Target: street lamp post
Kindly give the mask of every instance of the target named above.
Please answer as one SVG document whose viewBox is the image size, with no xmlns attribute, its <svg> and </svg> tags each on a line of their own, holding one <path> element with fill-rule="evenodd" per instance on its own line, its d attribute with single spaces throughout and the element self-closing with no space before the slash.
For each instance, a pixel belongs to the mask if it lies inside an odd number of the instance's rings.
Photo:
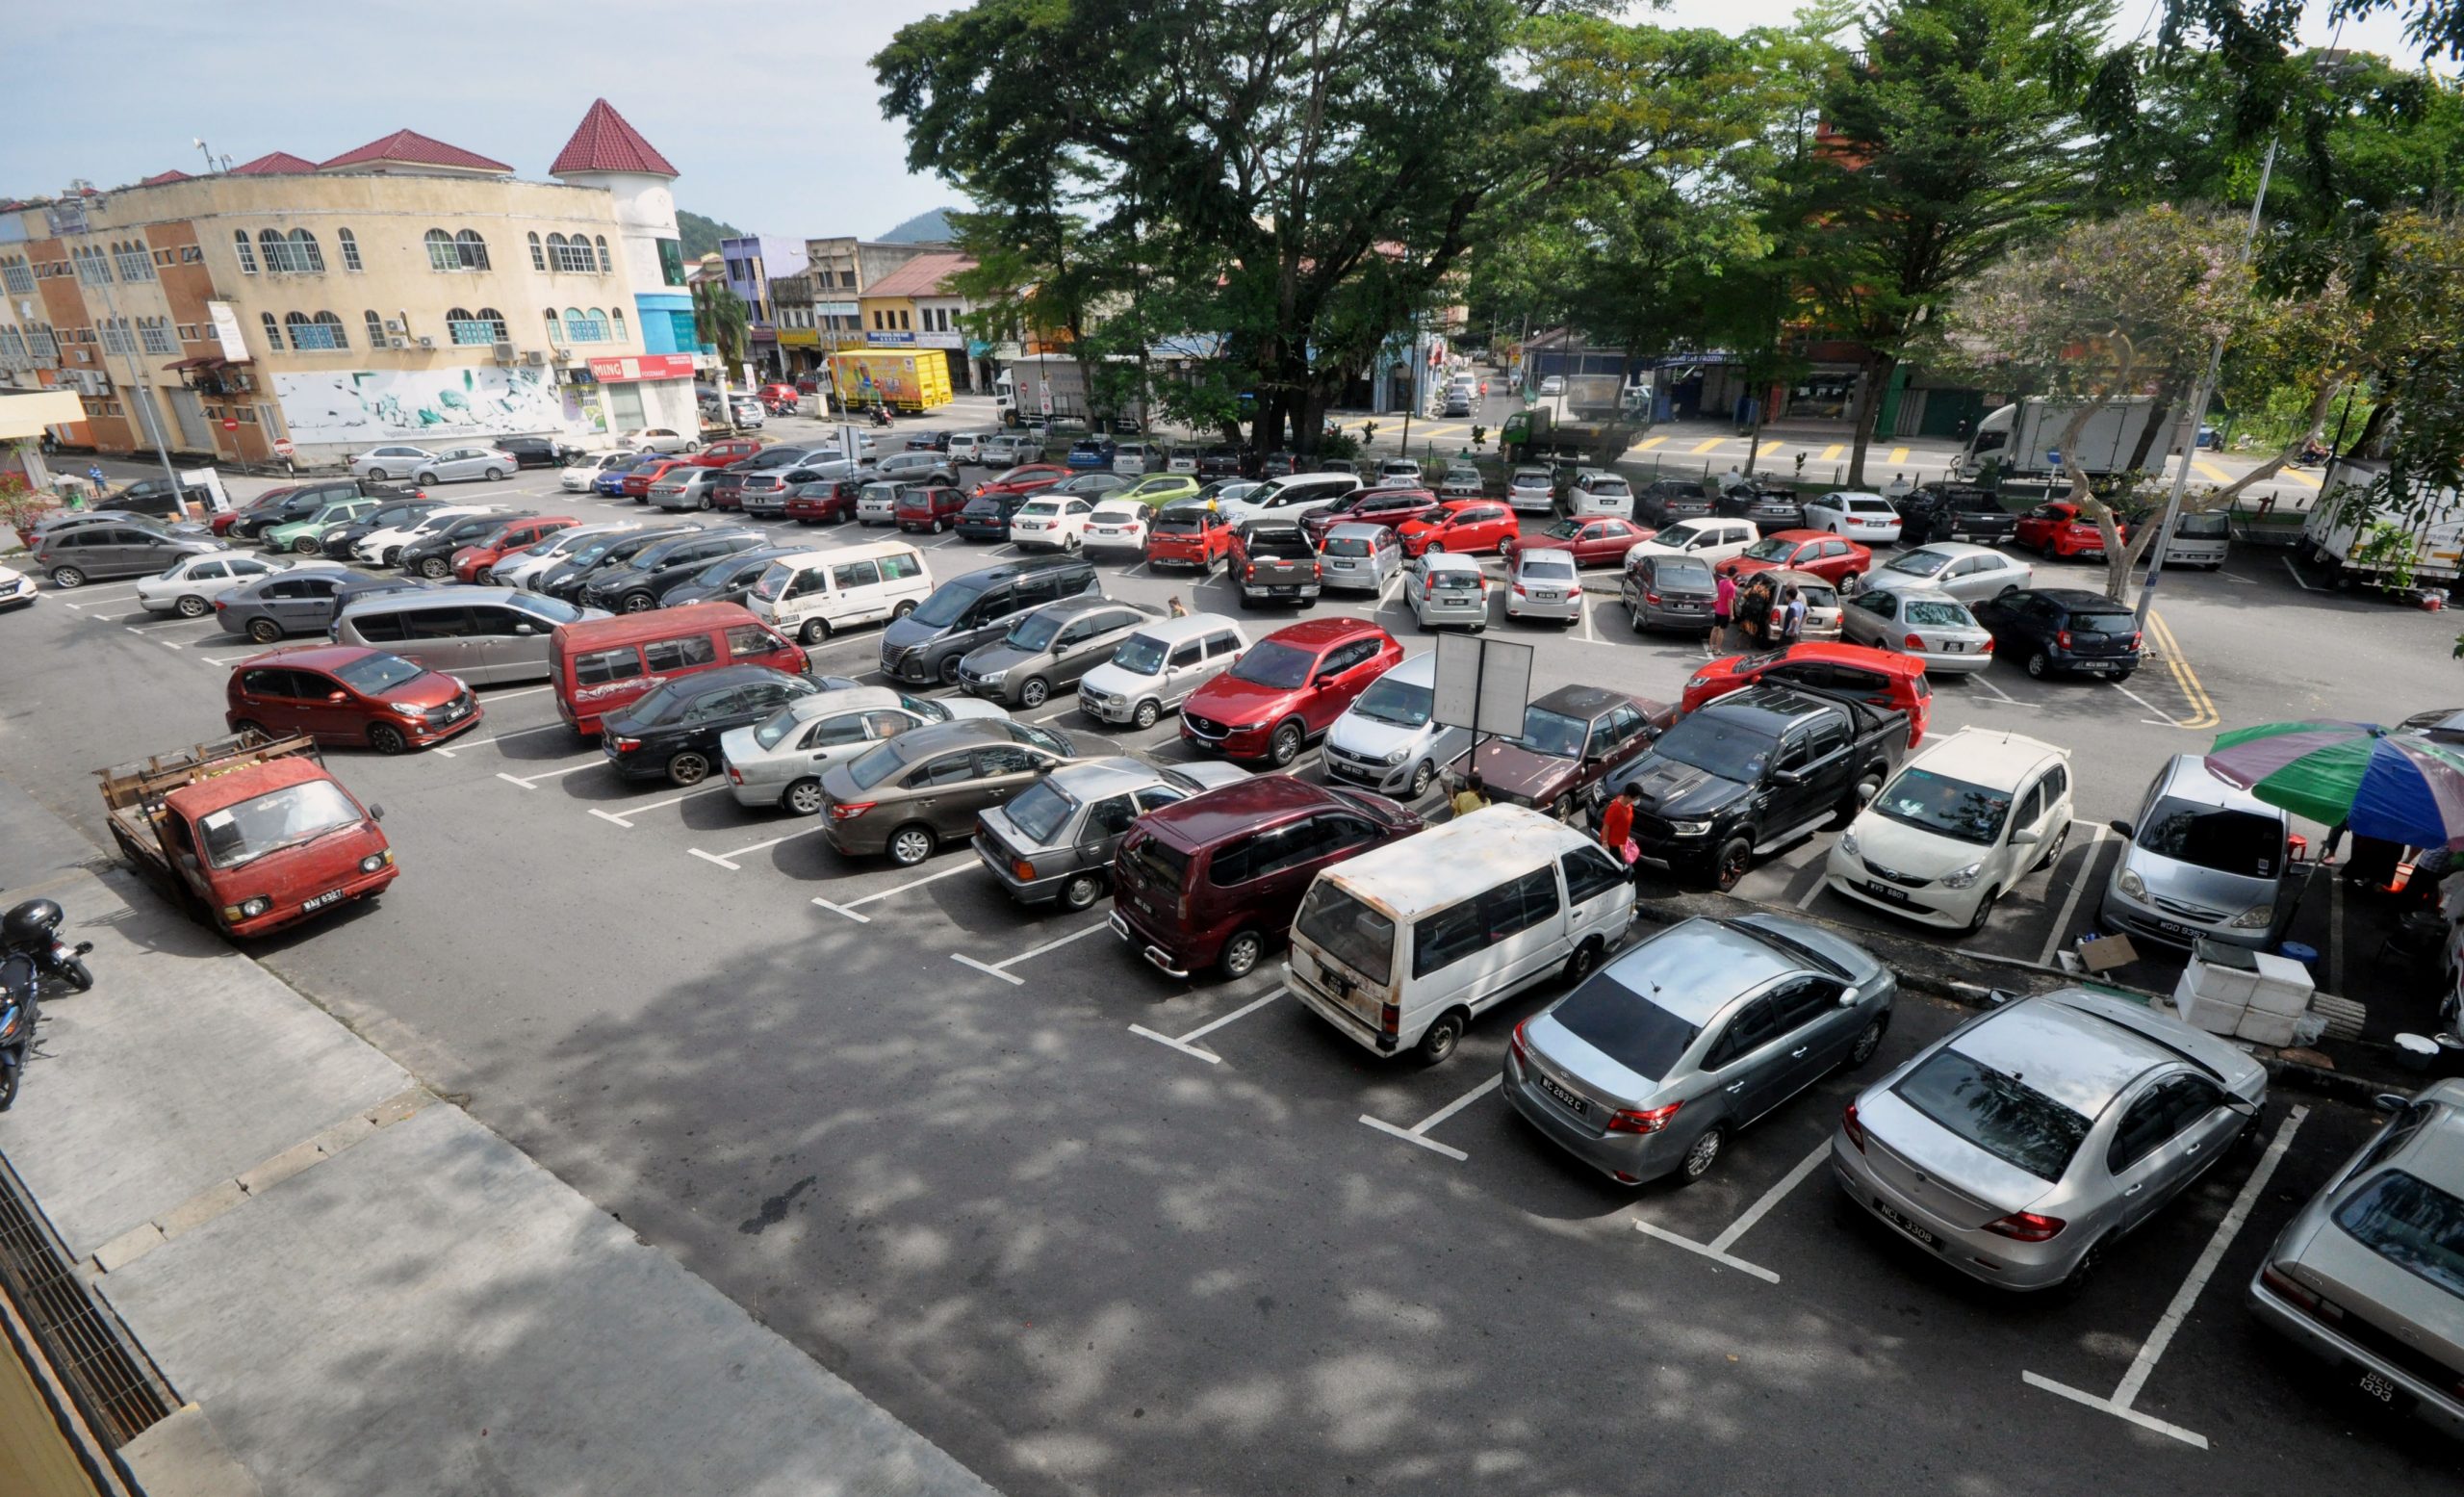
<svg viewBox="0 0 2464 1497">
<path fill-rule="evenodd" d="M 152 389 L 139 361 L 140 341 L 136 328 L 121 318 L 113 287 L 116 275 L 107 249 L 98 248 L 100 280 L 109 322 L 104 348 L 108 359 L 111 327 L 118 329 L 127 339 L 123 351 L 131 378 L 141 398 L 136 401 L 170 488 L 173 503 L 182 519 L 191 518 L 180 481 L 169 455 L 153 402 Z M 85 184 L 73 182 L 62 200 L 71 206 L 52 212 L 57 229 L 84 237 L 88 248 L 95 248 L 92 231 L 86 216 L 89 210 L 106 205 L 108 199 L 99 194 L 86 195 Z"/>
</svg>

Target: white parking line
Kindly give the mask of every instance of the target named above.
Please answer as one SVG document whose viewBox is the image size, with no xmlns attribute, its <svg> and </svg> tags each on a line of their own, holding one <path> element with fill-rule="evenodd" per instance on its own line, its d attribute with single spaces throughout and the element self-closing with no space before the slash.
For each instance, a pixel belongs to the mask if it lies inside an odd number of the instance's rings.
<svg viewBox="0 0 2464 1497">
<path fill-rule="evenodd" d="M 254 650 L 247 653 L 221 657 L 201 657 L 202 662 L 217 666 L 228 664 L 250 658 L 265 652 L 261 650 Z M 265 647 L 268 649 L 280 648 L 276 645 Z"/>
<path fill-rule="evenodd" d="M 942 870 L 843 904 L 815 896 L 810 903 L 862 923 L 870 923 L 870 916 L 857 913 L 857 907 L 872 903 L 968 871 L 978 866 L 980 861 L 971 854 L 961 856 L 956 865 Z"/>
<path fill-rule="evenodd" d="M 799 838 L 814 835 L 828 829 L 825 823 L 732 850 L 722 854 L 714 854 L 697 847 L 687 849 L 691 855 L 733 871 L 741 871 L 740 865 L 733 860 L 742 856 L 769 848 Z"/>
<path fill-rule="evenodd" d="M 2107 830 L 2103 825 L 2090 827 L 2086 844 L 2087 852 L 2078 876 L 2072 880 L 2038 959 L 2038 966 L 2050 965 L 2063 941 L 2072 915 L 2085 890 L 2094 875 L 2097 850 Z M 2049 876 L 2059 870 L 2048 869 Z"/>
<path fill-rule="evenodd" d="M 1138 1024 L 1128 1025 L 1130 1031 L 1210 1064 L 1219 1064 L 1220 1056 L 1194 1045 L 1196 1040 L 1271 1003 L 1285 994 L 1287 989 L 1279 985 L 1264 995 L 1218 1019 L 1176 1038 L 1166 1036 Z"/>
<path fill-rule="evenodd" d="M 1077 707 L 1073 698 L 1072 705 L 1062 710 L 1029 720 L 1033 723 L 1038 724 L 1048 723 L 1077 711 Z"/>
<path fill-rule="evenodd" d="M 2007 705 L 2035 707 L 2040 704 L 2021 701 L 2013 697 L 1989 680 L 1985 672 L 1965 673 L 1964 679 L 1977 687 L 1991 694 L 1994 698 Z"/>
<path fill-rule="evenodd" d="M 2105 683 L 2156 716 L 2141 720 L 2148 725 L 2180 728 L 2184 725 L 2149 702 L 2118 682 L 2110 681 Z"/>
<path fill-rule="evenodd" d="M 2269 1148 L 2215 1230 L 2207 1246 L 2110 1397 L 2102 1398 L 2024 1369 L 2023 1382 L 2204 1450 L 2210 1447 L 2205 1435 L 2134 1410 L 2132 1406 L 2286 1153 L 2294 1134 L 2306 1117 L 2306 1107 L 2293 1106 Z"/>
<path fill-rule="evenodd" d="M 1780 1282 L 1779 1274 L 1735 1256 L 1729 1251 L 1781 1200 L 1819 1168 L 1831 1149 L 1827 1138 L 1752 1204 L 1708 1244 L 1700 1243 L 1648 1222 L 1636 1221 L 1635 1227 L 1648 1235 L 1672 1244 L 1772 1284 Z"/>
<path fill-rule="evenodd" d="M 1427 1131 L 1502 1084 L 1502 1073 L 1491 1076 L 1479 1085 L 1406 1129 L 1366 1114 L 1360 1115 L 1359 1122 L 1373 1128 L 1461 1162 L 1468 1160 L 1468 1154 L 1462 1150 L 1436 1142 L 1425 1136 Z"/>
<path fill-rule="evenodd" d="M 533 727 L 494 734 L 448 747 L 440 746 L 436 752 L 447 757 L 455 757 L 457 750 L 474 748 L 486 744 L 566 727 L 561 721 Z"/>
<path fill-rule="evenodd" d="M 594 754 L 580 762 L 528 776 L 519 776 L 500 771 L 496 777 L 526 789 L 535 787 L 538 782 L 575 772 L 606 762 L 603 755 Z"/>
<path fill-rule="evenodd" d="M 1110 923 L 1107 917 L 1068 935 L 1040 944 L 996 964 L 987 964 L 962 954 L 952 953 L 953 960 L 1014 985 L 1023 985 L 1025 980 L 1013 974 L 1006 968 L 1091 935 L 1109 930 Z"/>
<path fill-rule="evenodd" d="M 634 826 L 632 818 L 704 795 L 732 788 L 730 785 L 723 783 L 689 791 L 664 800 L 628 809 L 623 813 L 613 813 L 598 808 L 589 808 L 592 815 L 628 829 Z"/>
</svg>

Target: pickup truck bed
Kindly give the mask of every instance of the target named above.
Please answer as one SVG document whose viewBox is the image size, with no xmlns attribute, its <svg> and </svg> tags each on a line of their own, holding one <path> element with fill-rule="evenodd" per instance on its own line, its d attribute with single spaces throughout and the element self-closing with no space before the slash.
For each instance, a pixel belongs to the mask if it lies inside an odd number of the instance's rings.
<svg viewBox="0 0 2464 1497">
<path fill-rule="evenodd" d="M 1322 572 L 1315 548 L 1298 522 L 1252 522 L 1244 525 L 1236 535 L 1231 558 L 1245 609 L 1264 601 L 1309 601 L 1321 595 Z"/>
</svg>

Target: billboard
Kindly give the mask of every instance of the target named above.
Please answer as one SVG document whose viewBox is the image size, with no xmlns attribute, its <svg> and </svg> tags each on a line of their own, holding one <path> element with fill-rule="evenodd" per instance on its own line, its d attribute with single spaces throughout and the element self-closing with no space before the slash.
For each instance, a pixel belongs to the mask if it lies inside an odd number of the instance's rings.
<svg viewBox="0 0 2464 1497">
<path fill-rule="evenodd" d="M 357 445 L 385 440 L 433 441 L 570 430 L 565 395 L 548 369 L 477 367 L 435 370 L 346 371 L 274 374 L 273 384 L 291 437 L 299 445 Z"/>
</svg>

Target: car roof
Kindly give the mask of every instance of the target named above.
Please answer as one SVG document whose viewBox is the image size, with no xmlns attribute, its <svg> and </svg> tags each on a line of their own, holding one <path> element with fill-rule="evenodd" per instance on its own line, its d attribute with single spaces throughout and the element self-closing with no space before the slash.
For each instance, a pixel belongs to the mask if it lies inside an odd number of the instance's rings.
<svg viewBox="0 0 2464 1497">
<path fill-rule="evenodd" d="M 2106 611 L 2118 611 L 2122 607 L 2105 594 L 2077 588 L 2041 588 L 2033 590 L 2035 595 L 2051 601 L 2068 609 L 2098 609 Z"/>
<path fill-rule="evenodd" d="M 915 548 L 903 541 L 884 540 L 829 548 L 798 548 L 787 550 L 778 559 L 799 566 L 808 566 L 827 562 L 861 559 L 877 559 L 883 555 L 911 553 Z"/>
<path fill-rule="evenodd" d="M 554 632 L 560 649 L 570 655 L 600 648 L 638 643 L 712 628 L 758 626 L 759 621 L 741 605 L 724 602 L 708 602 L 585 620 L 560 626 Z"/>
<path fill-rule="evenodd" d="M 1334 808 L 1346 804 L 1326 788 L 1285 774 L 1270 774 L 1213 789 L 1148 813 L 1141 821 L 1150 829 L 1168 833 L 1171 841 L 1201 846 L 1269 820 L 1296 813 Z"/>
<path fill-rule="evenodd" d="M 278 664 L 295 665 L 330 671 L 365 658 L 392 653 L 372 647 L 325 643 L 312 643 L 282 647 L 244 658 L 233 667 L 235 671 Z"/>
<path fill-rule="evenodd" d="M 961 718 L 939 723 L 919 725 L 886 741 L 886 746 L 892 748 L 901 760 L 909 762 L 934 753 L 979 743 L 1017 744 L 1009 718 Z"/>
<path fill-rule="evenodd" d="M 1810 641 L 1791 646 L 1775 664 L 1808 661 L 1837 664 L 1892 675 L 1913 678 L 1923 671 L 1923 663 L 1906 656 L 1866 646 L 1825 641 Z"/>
<path fill-rule="evenodd" d="M 1990 787 L 2015 788 L 2050 760 L 2066 758 L 2066 751 L 2039 739 L 2002 730 L 1968 726 L 1948 735 L 1930 738 L 1902 767 L 1919 767 Z"/>
<path fill-rule="evenodd" d="M 1056 768 L 1049 777 L 1052 782 L 1068 791 L 1072 798 L 1083 801 L 1126 792 L 1159 782 L 1158 770 L 1143 761 L 1128 756 L 1110 756 L 1075 761 Z"/>
<path fill-rule="evenodd" d="M 1380 626 L 1366 620 L 1336 616 L 1304 620 L 1288 626 L 1267 636 L 1269 640 L 1297 646 L 1317 648 L 1367 635 L 1382 633 Z"/>
<path fill-rule="evenodd" d="M 1928 553 L 1958 557 L 1965 557 L 1983 555 L 2016 563 L 2016 559 L 1997 548 L 1969 542 L 1938 541 L 1908 549 L 1902 555 L 1912 555 Z"/>
<path fill-rule="evenodd" d="M 1947 1046 L 1983 1065 L 2015 1076 L 2035 1090 L 2092 1119 L 2134 1081 L 2153 1068 L 2180 1059 L 2176 1052 L 2122 1025 L 2058 1000 L 2060 994 L 2046 994 L 2013 1003 L 1956 1035 Z"/>
<path fill-rule="evenodd" d="M 1732 999 L 1780 976 L 1808 968 L 1802 959 L 1733 922 L 1696 916 L 1672 926 L 1629 950 L 1603 968 L 1602 974 L 1643 995 L 1656 1005 L 1699 1028 L 1710 1022 Z"/>
<path fill-rule="evenodd" d="M 1140 632 L 1168 644 L 1175 644 L 1215 632 L 1225 631 L 1239 632 L 1240 627 L 1237 621 L 1227 615 L 1199 612 L 1177 618 L 1151 618 L 1138 627 Z"/>
<path fill-rule="evenodd" d="M 1696 712 L 1716 711 L 1726 715 L 1746 714 L 1758 720 L 1755 725 L 1767 736 L 1776 736 L 1788 725 L 1810 714 L 1838 706 L 1832 698 L 1810 695 L 1787 684 L 1762 684 L 1718 697 L 1698 708 Z"/>
<path fill-rule="evenodd" d="M 1342 883 L 1355 897 L 1400 921 L 1456 903 L 1504 880 L 1546 867 L 1564 853 L 1592 841 L 1590 837 L 1538 812 L 1519 806 L 1492 804 L 1404 839 L 1362 853 L 1321 876 Z"/>
<path fill-rule="evenodd" d="M 1471 557 L 1457 553 L 1432 551 L 1424 554 L 1420 559 L 1424 571 L 1433 570 L 1464 571 L 1478 574 L 1480 570 L 1477 561 Z"/>
<path fill-rule="evenodd" d="M 884 686 L 858 686 L 817 692 L 792 698 L 784 708 L 800 721 L 843 712 L 902 709 L 904 693 L 895 688 Z"/>
<path fill-rule="evenodd" d="M 1530 705 L 1540 707 L 1571 716 L 1589 717 L 1622 704 L 1635 706 L 1640 710 L 1643 705 L 1625 692 L 1582 684 L 1567 684 L 1553 689 L 1532 700 Z"/>
</svg>

